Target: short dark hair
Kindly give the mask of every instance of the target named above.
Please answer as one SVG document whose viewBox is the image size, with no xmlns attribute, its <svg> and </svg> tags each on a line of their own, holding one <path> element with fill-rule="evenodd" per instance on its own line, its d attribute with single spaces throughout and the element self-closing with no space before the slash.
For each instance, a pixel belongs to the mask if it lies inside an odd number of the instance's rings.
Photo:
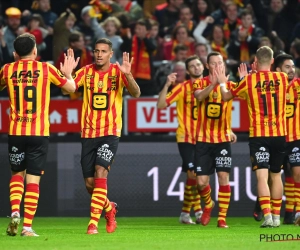
<svg viewBox="0 0 300 250">
<path fill-rule="evenodd" d="M 105 38 L 101 38 L 99 39 L 95 42 L 95 46 L 97 44 L 107 44 L 110 48 L 112 51 L 112 43 L 109 39 Z"/>
<path fill-rule="evenodd" d="M 284 62 L 284 61 L 289 60 L 293 60 L 293 57 L 291 55 L 287 54 L 281 54 L 277 56 L 274 60 L 274 69 L 276 70 L 277 67 L 281 68 Z"/>
<path fill-rule="evenodd" d="M 188 69 L 188 65 L 191 61 L 196 60 L 196 59 L 200 61 L 202 65 L 202 63 L 200 59 L 197 55 L 191 55 L 193 56 L 189 56 L 185 61 L 185 65 L 186 69 Z"/>
<path fill-rule="evenodd" d="M 179 51 L 188 51 L 188 47 L 185 45 L 181 44 L 177 44 L 174 48 L 173 50 L 176 55 Z"/>
<path fill-rule="evenodd" d="M 33 50 L 36 45 L 36 40 L 34 35 L 28 33 L 24 33 L 24 34 L 18 36 L 15 40 L 13 45 L 14 45 L 15 52 L 21 57 L 29 55 Z"/>
<path fill-rule="evenodd" d="M 83 36 L 83 34 L 77 31 L 73 32 L 69 35 L 68 42 L 69 40 L 69 45 L 74 42 L 78 42 L 81 36 L 82 38 Z"/>
<path fill-rule="evenodd" d="M 148 19 L 142 18 L 138 20 L 137 21 L 135 25 L 145 26 L 148 31 L 150 30 L 152 26 L 150 21 Z"/>
<path fill-rule="evenodd" d="M 223 59 L 222 55 L 218 52 L 215 51 L 211 52 L 210 52 L 207 57 L 207 64 L 209 64 L 210 58 L 210 57 L 215 56 L 221 56 Z"/>
</svg>

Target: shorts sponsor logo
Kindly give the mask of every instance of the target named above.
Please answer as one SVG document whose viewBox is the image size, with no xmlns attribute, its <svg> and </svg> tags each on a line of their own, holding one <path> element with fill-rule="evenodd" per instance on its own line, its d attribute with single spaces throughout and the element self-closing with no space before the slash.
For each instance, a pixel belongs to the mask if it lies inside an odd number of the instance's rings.
<svg viewBox="0 0 300 250">
<path fill-rule="evenodd" d="M 227 153 L 228 155 L 228 151 L 225 149 L 224 149 L 220 152 L 224 157 Z"/>
<path fill-rule="evenodd" d="M 289 162 L 292 164 L 296 163 L 300 163 L 300 152 L 294 151 L 295 147 L 292 151 L 295 153 L 290 154 L 289 157 Z"/>
<path fill-rule="evenodd" d="M 258 150 L 265 151 L 266 151 L 265 147 L 260 147 L 260 149 Z"/>
<path fill-rule="evenodd" d="M 20 165 L 23 160 L 24 160 L 25 156 L 25 152 L 17 153 L 16 153 L 18 150 L 19 149 L 14 146 L 12 148 L 12 152 L 15 152 L 13 153 L 9 153 L 10 164 L 11 163 L 13 165 Z"/>
<path fill-rule="evenodd" d="M 197 172 L 201 172 L 202 171 L 202 167 L 201 166 L 197 166 L 197 169 L 196 167 Z"/>
<path fill-rule="evenodd" d="M 258 163 L 269 162 L 270 155 L 269 152 L 259 152 L 255 153 L 255 154 L 257 162 Z"/>
<path fill-rule="evenodd" d="M 216 157 L 215 159 L 216 163 L 216 167 L 223 167 L 230 168 L 231 166 L 232 159 L 231 157 L 227 157 L 223 156 L 225 157 Z M 225 155 L 228 153 L 225 149 L 226 153 L 224 154 L 224 151 L 223 154 L 224 155 Z M 224 150 L 220 151 L 222 152 Z"/>
<path fill-rule="evenodd" d="M 292 150 L 292 152 L 296 152 L 300 150 L 299 149 L 298 147 L 294 147 Z"/>
<path fill-rule="evenodd" d="M 109 145 L 107 144 L 105 144 L 98 148 L 97 154 L 97 158 L 98 157 L 108 162 L 110 162 L 113 156 L 113 154 L 111 150 L 109 149 Z"/>
<path fill-rule="evenodd" d="M 189 168 L 193 168 L 194 166 L 194 164 L 193 163 L 189 163 L 188 166 Z"/>
</svg>

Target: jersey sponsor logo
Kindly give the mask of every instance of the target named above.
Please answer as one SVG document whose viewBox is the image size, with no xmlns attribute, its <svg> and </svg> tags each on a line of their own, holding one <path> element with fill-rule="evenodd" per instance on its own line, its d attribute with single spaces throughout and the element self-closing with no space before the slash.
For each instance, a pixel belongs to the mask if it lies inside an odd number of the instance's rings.
<svg viewBox="0 0 300 250">
<path fill-rule="evenodd" d="M 20 70 L 22 71 L 17 72 L 19 71 L 14 71 L 10 77 L 10 79 L 15 78 L 38 78 L 40 74 L 40 70 L 31 71 L 31 70 L 26 71 L 24 70 Z"/>
<path fill-rule="evenodd" d="M 272 80 L 258 81 L 255 86 L 255 88 L 259 91 L 257 92 L 273 91 L 277 90 L 280 85 L 280 80 L 276 79 L 278 80 Z"/>
</svg>

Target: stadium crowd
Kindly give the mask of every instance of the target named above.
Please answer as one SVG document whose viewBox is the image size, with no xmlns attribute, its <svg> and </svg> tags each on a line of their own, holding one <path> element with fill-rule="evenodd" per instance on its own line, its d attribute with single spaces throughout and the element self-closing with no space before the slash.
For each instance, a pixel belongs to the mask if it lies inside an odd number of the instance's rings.
<svg viewBox="0 0 300 250">
<path fill-rule="evenodd" d="M 0 35 L 1 46 L 0 53 L 0 66 L 13 61 L 13 42 L 16 37 L 24 32 L 28 32 L 34 35 L 37 41 L 38 57 L 39 61 L 49 61 L 57 67 L 63 60 L 63 54 L 70 46 L 74 51 L 76 56 L 81 58 L 77 69 L 93 62 L 92 47 L 97 39 L 105 37 L 112 41 L 114 54 L 111 62 L 122 61 L 122 52 L 129 52 L 135 59 L 133 63 L 132 72 L 140 87 L 142 96 L 157 95 L 163 87 L 169 74 L 173 71 L 184 75 L 183 67 L 175 67 L 177 62 L 184 62 L 189 55 L 197 54 L 205 65 L 207 55 L 212 51 L 220 52 L 226 61 L 227 73 L 231 75 L 231 80 L 236 80 L 238 64 L 245 63 L 250 66 L 253 61 L 256 50 L 260 47 L 266 45 L 272 48 L 276 55 L 284 52 L 289 53 L 293 56 L 297 74 L 299 77 L 300 59 L 300 4 L 298 0 L 218 0 L 150 0 L 131 1 L 127 0 L 107 0 L 77 1 L 67 0 L 61 1 L 39 0 L 19 1 L 1 1 L 0 8 L 0 18 L 2 23 Z M 63 95 L 54 86 L 51 90 L 51 96 L 55 97 Z M 78 92 L 69 96 L 74 99 L 81 98 L 82 93 Z M 7 92 L 3 91 L 1 96 L 7 96 Z M 204 71 L 204 77 L 209 72 Z"/>
</svg>

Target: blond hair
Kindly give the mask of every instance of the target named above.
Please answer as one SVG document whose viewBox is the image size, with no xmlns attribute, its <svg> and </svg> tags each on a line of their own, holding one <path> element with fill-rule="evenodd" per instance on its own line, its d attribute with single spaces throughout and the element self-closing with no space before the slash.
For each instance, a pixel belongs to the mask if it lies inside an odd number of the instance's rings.
<svg viewBox="0 0 300 250">
<path fill-rule="evenodd" d="M 121 23 L 118 18 L 114 17 L 115 16 L 111 16 L 107 18 L 101 23 L 102 27 L 105 27 L 108 23 L 109 22 L 113 22 L 117 30 L 119 30 L 121 27 Z"/>
<path fill-rule="evenodd" d="M 273 58 L 273 51 L 270 47 L 266 46 L 263 46 L 259 48 L 256 53 L 256 56 L 258 64 L 267 65 L 265 64 L 270 64 Z"/>
</svg>

